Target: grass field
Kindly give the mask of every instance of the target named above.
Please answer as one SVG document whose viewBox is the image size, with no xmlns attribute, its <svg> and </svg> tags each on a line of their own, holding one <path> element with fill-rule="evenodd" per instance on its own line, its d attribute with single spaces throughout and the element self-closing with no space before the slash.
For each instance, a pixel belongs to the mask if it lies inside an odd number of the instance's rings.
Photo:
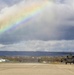
<svg viewBox="0 0 74 75">
<path fill-rule="evenodd" d="M 61 64 L 45 64 L 31 63 L 0 63 L 0 75 L 74 75 L 74 67 L 73 63 L 72 65 L 68 64 L 69 65 Z"/>
</svg>

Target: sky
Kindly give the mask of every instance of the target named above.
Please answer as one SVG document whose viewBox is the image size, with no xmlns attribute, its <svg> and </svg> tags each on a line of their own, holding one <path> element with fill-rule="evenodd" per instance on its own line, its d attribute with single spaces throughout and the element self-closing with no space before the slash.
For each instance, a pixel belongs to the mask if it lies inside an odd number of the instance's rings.
<svg viewBox="0 0 74 75">
<path fill-rule="evenodd" d="M 41 51 L 64 52 L 74 52 L 74 0 L 0 0 L 0 51 Z"/>
</svg>

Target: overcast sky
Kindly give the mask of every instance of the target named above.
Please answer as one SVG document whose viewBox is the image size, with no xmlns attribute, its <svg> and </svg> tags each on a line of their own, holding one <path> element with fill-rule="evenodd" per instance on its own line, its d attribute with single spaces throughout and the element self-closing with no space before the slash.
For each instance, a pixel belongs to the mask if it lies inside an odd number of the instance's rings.
<svg viewBox="0 0 74 75">
<path fill-rule="evenodd" d="M 43 10 L 41 10 L 41 12 L 37 15 L 36 15 L 29 19 L 27 23 L 23 22 L 24 23 L 19 23 L 22 24 L 18 27 L 17 31 L 15 28 L 13 32 L 12 30 L 14 29 L 9 30 L 11 31 L 6 31 L 1 34 L 0 35 L 0 51 L 10 51 L 8 50 L 13 51 L 67 51 L 71 52 L 69 51 L 74 51 L 73 48 L 74 50 L 74 0 L 47 0 L 48 5 L 45 6 Z M 0 0 L 0 25 L 1 27 L 3 23 L 4 25 L 4 21 L 3 21 L 7 16 L 9 19 L 5 21 L 8 22 L 11 20 L 15 19 L 15 14 L 19 12 L 16 11 L 22 11 L 24 8 L 29 6 L 33 4 L 37 4 L 43 2 L 44 4 L 45 0 Z M 13 16 L 11 19 L 10 17 L 13 15 Z M 26 11 L 25 9 L 25 11 L 24 14 Z M 35 7 L 34 5 L 33 7 Z"/>
</svg>

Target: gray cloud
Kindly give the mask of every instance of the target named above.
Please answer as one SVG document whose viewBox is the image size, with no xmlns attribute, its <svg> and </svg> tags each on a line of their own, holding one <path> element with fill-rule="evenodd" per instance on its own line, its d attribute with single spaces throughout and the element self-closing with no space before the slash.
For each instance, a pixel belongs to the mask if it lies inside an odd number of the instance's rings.
<svg viewBox="0 0 74 75">
<path fill-rule="evenodd" d="M 41 40 L 45 41 L 52 40 L 74 40 L 74 34 L 73 36 L 74 32 L 74 21 L 73 23 L 74 19 L 74 8 L 73 3 L 72 1 L 74 0 L 63 0 L 65 1 L 58 0 L 54 0 L 52 1 L 51 1 L 50 5 L 47 6 L 49 7 L 47 7 L 41 12 L 36 16 L 34 16 L 34 17 L 30 19 L 29 24 L 28 21 L 26 25 L 24 22 L 21 26 L 20 24 L 20 28 L 17 29 L 19 30 L 14 30 L 13 32 L 9 32 L 7 31 L 0 35 L 0 43 L 5 44 L 9 44 L 18 42 L 26 40 Z M 15 1 L 15 0 L 14 1 L 14 2 L 10 1 L 13 3 L 15 3 Z M 17 3 L 16 6 L 18 7 Z"/>
<path fill-rule="evenodd" d="M 0 0 L 0 10 L 4 8 L 4 7 L 11 6 L 21 1 L 22 0 L 11 0 L 13 1 L 9 0 Z"/>
<path fill-rule="evenodd" d="M 73 40 L 65 41 L 67 40 L 55 41 L 57 40 L 53 41 L 48 41 L 34 40 L 30 40 L 28 41 L 24 41 L 14 44 L 4 45 L 0 45 L 0 50 L 6 51 L 4 50 L 11 51 L 21 51 L 19 50 L 24 51 L 43 51 L 56 52 L 54 51 L 59 52 L 73 52 L 74 46 L 74 40 L 72 41 Z"/>
</svg>

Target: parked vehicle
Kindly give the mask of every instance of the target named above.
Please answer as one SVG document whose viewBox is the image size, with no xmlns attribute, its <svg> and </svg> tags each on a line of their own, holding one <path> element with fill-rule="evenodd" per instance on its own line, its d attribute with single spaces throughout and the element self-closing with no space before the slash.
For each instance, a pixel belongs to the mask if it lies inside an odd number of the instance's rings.
<svg viewBox="0 0 74 75">
<path fill-rule="evenodd" d="M 66 58 L 62 58 L 61 61 L 62 62 L 66 63 L 64 64 L 71 63 L 69 64 L 73 63 L 74 65 L 74 56 L 70 55 L 66 56 Z"/>
</svg>

